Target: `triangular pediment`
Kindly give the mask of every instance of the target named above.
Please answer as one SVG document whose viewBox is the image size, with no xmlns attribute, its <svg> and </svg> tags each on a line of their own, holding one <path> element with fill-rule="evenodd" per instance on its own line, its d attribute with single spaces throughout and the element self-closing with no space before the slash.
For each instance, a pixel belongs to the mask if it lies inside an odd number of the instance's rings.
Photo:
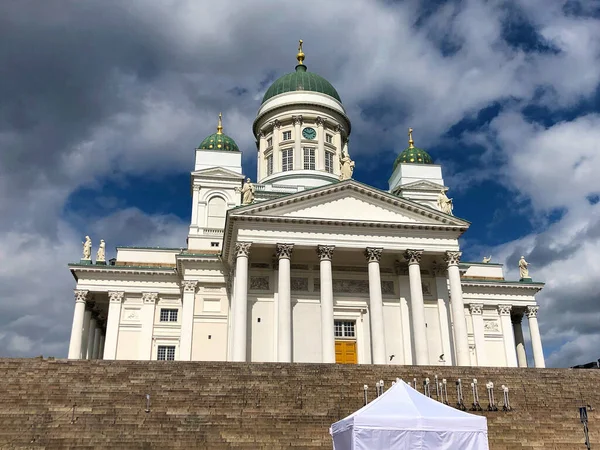
<svg viewBox="0 0 600 450">
<path fill-rule="evenodd" d="M 426 180 L 417 181 L 398 186 L 396 190 L 406 190 L 435 191 L 439 191 L 447 188 L 440 184 L 436 183 Z"/>
<path fill-rule="evenodd" d="M 435 225 L 468 227 L 469 223 L 463 220 L 442 213 L 436 210 L 357 182 L 350 180 L 290 195 L 282 198 L 258 203 L 239 208 L 230 212 L 230 216 L 253 216 L 274 217 L 288 219 L 299 219 L 353 222 L 369 222 Z"/>
<path fill-rule="evenodd" d="M 243 179 L 245 175 L 238 173 L 226 168 L 220 167 L 212 167 L 209 168 L 198 170 L 191 173 L 192 177 L 217 178 L 226 178 Z"/>
</svg>

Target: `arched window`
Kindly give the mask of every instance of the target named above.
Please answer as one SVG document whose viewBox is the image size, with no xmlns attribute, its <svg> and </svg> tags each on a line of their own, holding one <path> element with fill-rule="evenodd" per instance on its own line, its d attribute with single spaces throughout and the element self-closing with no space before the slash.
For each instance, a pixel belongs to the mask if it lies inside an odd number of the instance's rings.
<svg viewBox="0 0 600 450">
<path fill-rule="evenodd" d="M 224 228 L 226 211 L 226 201 L 221 197 L 216 196 L 210 199 L 208 203 L 207 228 Z"/>
</svg>

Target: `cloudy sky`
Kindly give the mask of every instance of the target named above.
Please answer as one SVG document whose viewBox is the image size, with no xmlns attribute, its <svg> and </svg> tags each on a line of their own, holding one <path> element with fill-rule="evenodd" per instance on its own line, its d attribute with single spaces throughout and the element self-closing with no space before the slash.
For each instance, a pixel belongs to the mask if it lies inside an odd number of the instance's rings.
<svg viewBox="0 0 600 450">
<path fill-rule="evenodd" d="M 83 235 L 106 239 L 112 257 L 116 245 L 184 246 L 190 212 L 189 174 L 193 166 L 194 148 L 214 129 L 218 112 L 223 111 L 226 132 L 244 149 L 244 171 L 253 177 L 255 153 L 251 125 L 265 90 L 276 77 L 293 70 L 298 38 L 304 39 L 307 68 L 329 79 L 337 89 L 354 125 L 349 150 L 357 165 L 354 178 L 385 190 L 395 156 L 406 147 L 406 129 L 412 125 L 417 146 L 426 148 L 443 169 L 457 215 L 474 223 L 462 242 L 465 260 L 480 260 L 484 253 L 507 265 L 506 276 L 517 279 L 516 262 L 522 253 L 530 262 L 533 279 L 548 283 L 539 296 L 541 328 L 548 366 L 568 366 L 600 358 L 600 114 L 600 0 L 444 0 L 417 1 L 331 0 L 325 1 L 91 0 L 1 1 L 0 7 L 0 356 L 66 356 L 72 318 L 74 281 L 65 265 L 79 259 Z"/>
</svg>

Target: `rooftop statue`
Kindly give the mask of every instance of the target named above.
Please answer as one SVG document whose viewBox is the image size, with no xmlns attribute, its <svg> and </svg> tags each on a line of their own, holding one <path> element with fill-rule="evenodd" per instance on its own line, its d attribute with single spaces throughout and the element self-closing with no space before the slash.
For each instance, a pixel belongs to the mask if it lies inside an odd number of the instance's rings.
<svg viewBox="0 0 600 450">
<path fill-rule="evenodd" d="M 97 253 L 96 260 L 96 262 L 105 262 L 105 241 L 101 239 Z"/>
<path fill-rule="evenodd" d="M 492 257 L 491 255 L 488 257 L 484 257 L 482 262 L 486 264 L 490 262 Z"/>
<path fill-rule="evenodd" d="M 453 203 L 452 199 L 448 198 L 445 192 L 445 190 L 441 190 L 440 194 L 438 196 L 437 205 L 438 203 L 438 208 L 443 212 L 449 215 L 453 215 Z"/>
<path fill-rule="evenodd" d="M 82 259 L 85 260 L 91 260 L 92 242 L 89 236 L 85 236 L 85 242 L 81 243 L 83 244 L 83 255 Z"/>
<path fill-rule="evenodd" d="M 341 173 L 339 179 L 343 181 L 343 180 L 352 179 L 355 163 L 349 156 L 349 154 L 345 151 L 343 151 L 340 157 Z"/>
<path fill-rule="evenodd" d="M 520 277 L 521 279 L 530 278 L 529 272 L 528 269 L 529 263 L 525 260 L 524 256 L 521 256 L 521 257 L 518 264 L 519 265 Z"/>
<path fill-rule="evenodd" d="M 249 205 L 255 202 L 255 188 L 249 177 L 248 177 L 245 182 L 242 188 L 236 188 L 236 192 L 242 192 L 242 205 Z"/>
</svg>

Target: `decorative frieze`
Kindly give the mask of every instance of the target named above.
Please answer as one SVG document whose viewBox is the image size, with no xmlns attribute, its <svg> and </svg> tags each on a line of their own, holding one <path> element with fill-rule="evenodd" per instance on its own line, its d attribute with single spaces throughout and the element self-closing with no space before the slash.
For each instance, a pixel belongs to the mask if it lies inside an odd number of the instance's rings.
<svg viewBox="0 0 600 450">
<path fill-rule="evenodd" d="M 272 266 L 270 264 L 266 263 L 251 263 L 250 266 L 252 268 L 263 268 L 268 269 Z"/>
<path fill-rule="evenodd" d="M 422 284 L 422 291 L 424 296 L 432 297 L 431 287 L 429 282 L 427 281 L 422 281 L 421 286 Z"/>
<path fill-rule="evenodd" d="M 483 304 L 469 304 L 471 316 L 472 315 L 482 315 L 483 313 Z"/>
<path fill-rule="evenodd" d="M 367 247 L 365 250 L 365 257 L 367 258 L 367 262 L 369 263 L 376 262 L 378 263 L 380 261 L 383 249 L 384 248 L 377 248 Z"/>
<path fill-rule="evenodd" d="M 110 303 L 121 303 L 123 300 L 124 296 L 124 292 L 120 291 L 109 291 L 108 294 Z"/>
<path fill-rule="evenodd" d="M 368 280 L 352 279 L 332 279 L 333 293 L 344 294 L 369 294 L 369 284 Z M 394 295 L 395 293 L 394 282 L 390 280 L 382 280 L 381 284 L 382 294 L 385 295 Z M 314 291 L 317 292 L 320 290 L 320 278 L 316 277 L 314 279 Z"/>
<path fill-rule="evenodd" d="M 268 290 L 270 289 L 269 282 L 269 277 L 267 276 L 251 276 L 250 279 L 250 289 L 253 290 Z"/>
<path fill-rule="evenodd" d="M 498 307 L 499 315 L 504 316 L 504 315 L 508 315 L 510 316 L 512 308 L 512 305 L 498 305 Z"/>
<path fill-rule="evenodd" d="M 239 257 L 248 257 L 249 255 L 250 250 L 251 246 L 251 242 L 236 242 L 235 247 L 235 252 L 236 258 Z"/>
<path fill-rule="evenodd" d="M 420 263 L 423 252 L 423 250 L 421 250 L 407 249 L 404 253 L 404 257 L 408 264 L 409 265 L 418 264 Z"/>
<path fill-rule="evenodd" d="M 300 270 L 309 270 L 309 265 L 307 264 L 292 264 L 290 265 L 291 269 Z"/>
<path fill-rule="evenodd" d="M 447 251 L 444 257 L 444 259 L 446 262 L 448 266 L 457 265 L 460 263 L 460 258 L 462 254 L 462 252 L 452 251 Z"/>
<path fill-rule="evenodd" d="M 539 308 L 539 306 L 527 306 L 527 310 L 526 313 L 528 318 L 536 318 Z"/>
<path fill-rule="evenodd" d="M 155 304 L 158 297 L 158 293 L 154 292 L 145 292 L 147 293 L 142 293 L 142 299 L 143 303 L 148 304 Z"/>
<path fill-rule="evenodd" d="M 277 244 L 276 247 L 276 254 L 278 259 L 290 259 L 293 249 L 294 245 L 292 244 Z"/>
<path fill-rule="evenodd" d="M 497 320 L 489 319 L 491 320 L 484 320 L 484 331 L 487 332 L 500 332 L 499 324 Z"/>
<path fill-rule="evenodd" d="M 395 294 L 394 283 L 393 281 L 386 280 L 382 280 L 381 282 L 381 286 L 382 294 L 385 295 L 391 295 Z"/>
<path fill-rule="evenodd" d="M 125 309 L 124 314 L 124 320 L 134 322 L 139 322 L 140 320 L 140 313 L 139 309 L 135 308 L 136 309 Z"/>
<path fill-rule="evenodd" d="M 291 277 L 290 281 L 291 291 L 306 292 L 309 290 L 308 287 L 308 278 L 302 277 Z"/>
<path fill-rule="evenodd" d="M 334 252 L 335 246 L 322 245 L 318 245 L 316 250 L 320 260 L 331 260 Z"/>
<path fill-rule="evenodd" d="M 89 291 L 85 290 L 74 290 L 75 301 L 78 302 L 84 302 L 86 301 L 88 297 Z"/>
<path fill-rule="evenodd" d="M 182 288 L 185 294 L 186 293 L 195 293 L 198 282 L 197 281 L 189 280 L 185 280 L 180 284 L 182 284 Z"/>
</svg>

